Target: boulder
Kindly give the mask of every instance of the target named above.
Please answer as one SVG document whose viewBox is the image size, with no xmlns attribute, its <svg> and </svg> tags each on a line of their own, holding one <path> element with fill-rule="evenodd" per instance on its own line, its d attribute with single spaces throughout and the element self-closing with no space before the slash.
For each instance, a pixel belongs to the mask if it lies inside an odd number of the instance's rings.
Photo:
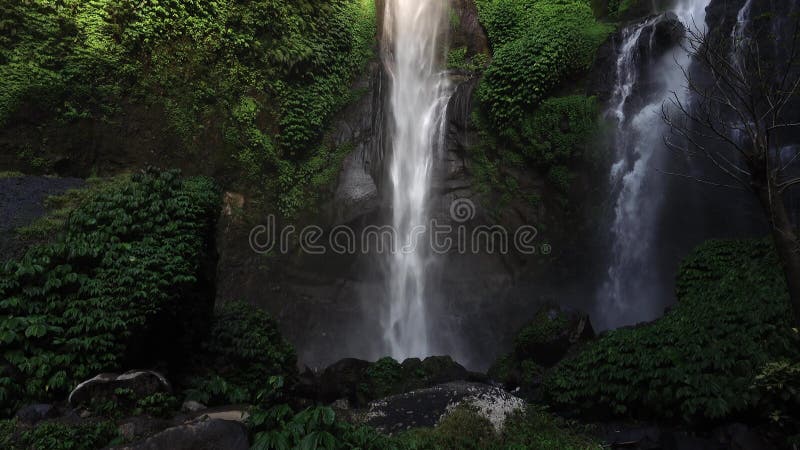
<svg viewBox="0 0 800 450">
<path fill-rule="evenodd" d="M 58 416 L 58 411 L 52 404 L 31 404 L 20 409 L 14 416 L 18 422 L 30 425 L 32 425 L 42 420 L 52 418 Z"/>
<path fill-rule="evenodd" d="M 138 442 L 124 446 L 114 448 L 121 450 L 246 450 L 250 447 L 245 426 L 235 421 L 216 419 L 210 419 L 193 422 L 167 429 L 148 438 Z"/>
<path fill-rule="evenodd" d="M 358 389 L 359 385 L 364 379 L 366 370 L 371 364 L 370 362 L 354 358 L 347 358 L 339 361 L 326 368 L 319 379 L 319 391 L 320 399 L 327 402 L 331 402 L 341 398 L 347 399 L 353 402 L 358 402 Z"/>
<path fill-rule="evenodd" d="M 469 404 L 475 408 L 480 415 L 488 419 L 497 430 L 501 429 L 508 414 L 524 407 L 524 401 L 501 389 L 483 384 L 464 382 L 452 382 L 389 397 L 370 403 L 360 421 L 385 433 L 396 433 L 419 427 L 435 427 L 446 414 L 461 404 Z"/>
<path fill-rule="evenodd" d="M 188 400 L 183 403 L 181 407 L 181 412 L 193 413 L 208 409 L 207 407 L 201 403 L 193 400 Z"/>
<path fill-rule="evenodd" d="M 68 400 L 69 404 L 74 407 L 84 404 L 89 404 L 93 401 L 113 400 L 117 397 L 115 390 L 120 389 L 130 390 L 135 398 L 143 398 L 161 392 L 172 393 L 171 386 L 164 376 L 154 371 L 129 371 L 123 374 L 105 373 L 96 376 L 77 385 L 69 395 Z"/>
<path fill-rule="evenodd" d="M 581 341 L 589 340 L 594 337 L 594 332 L 587 314 L 563 308 L 553 307 L 544 307 L 538 311 L 533 320 L 518 333 L 514 342 L 514 358 L 520 361 L 529 360 L 546 367 L 551 367 L 561 360 L 572 346 Z"/>
</svg>

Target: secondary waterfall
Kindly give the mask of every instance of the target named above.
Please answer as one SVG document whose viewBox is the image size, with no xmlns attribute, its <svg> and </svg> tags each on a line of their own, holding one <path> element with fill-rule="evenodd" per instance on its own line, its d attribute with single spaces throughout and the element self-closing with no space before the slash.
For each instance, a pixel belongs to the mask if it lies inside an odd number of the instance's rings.
<svg viewBox="0 0 800 450">
<path fill-rule="evenodd" d="M 654 245 L 664 193 L 663 175 L 657 171 L 666 151 L 663 139 L 666 129 L 661 116 L 662 107 L 673 91 L 685 101 L 687 94 L 681 66 L 687 68 L 691 59 L 681 47 L 675 48 L 659 60 L 653 61 L 652 80 L 643 80 L 637 69 L 642 63 L 640 40 L 643 30 L 654 25 L 655 18 L 630 26 L 623 31 L 616 68 L 616 83 L 607 116 L 617 122 L 615 137 L 616 160 L 609 174 L 614 213 L 610 230 L 610 254 L 607 273 L 598 293 L 597 312 L 595 316 L 601 330 L 657 318 L 662 313 L 671 290 L 661 278 L 658 270 Z M 680 0 L 672 11 L 686 27 L 705 29 L 705 9 L 711 0 Z M 648 92 L 647 103 L 639 108 L 631 102 L 636 84 L 642 82 L 654 82 L 659 92 Z"/>
<path fill-rule="evenodd" d="M 388 173 L 392 191 L 392 222 L 396 241 L 387 263 L 387 290 L 388 304 L 382 320 L 385 340 L 391 355 L 397 359 L 430 355 L 430 347 L 426 317 L 426 296 L 430 295 L 426 285 L 426 265 L 430 264 L 423 234 L 429 216 L 428 203 L 433 160 L 441 149 L 446 106 L 451 92 L 446 75 L 441 69 L 444 47 L 441 41 L 445 31 L 446 3 L 441 1 L 419 0 L 390 0 L 386 6 L 385 14 L 382 58 L 391 81 L 390 106 L 390 119 L 391 147 Z"/>
</svg>

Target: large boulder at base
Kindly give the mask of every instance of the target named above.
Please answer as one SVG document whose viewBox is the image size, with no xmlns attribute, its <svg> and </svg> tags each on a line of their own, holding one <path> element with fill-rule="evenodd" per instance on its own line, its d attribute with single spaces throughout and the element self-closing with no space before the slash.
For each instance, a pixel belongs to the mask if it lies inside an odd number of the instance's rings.
<svg viewBox="0 0 800 450">
<path fill-rule="evenodd" d="M 194 422 L 170 428 L 139 442 L 120 447 L 113 447 L 119 450 L 247 450 L 249 446 L 248 436 L 245 426 L 238 422 L 218 419 L 211 419 Z"/>
<path fill-rule="evenodd" d="M 130 390 L 135 398 L 143 398 L 161 392 L 168 393 L 172 392 L 171 386 L 164 376 L 154 371 L 129 371 L 122 374 L 106 373 L 100 374 L 77 385 L 69 395 L 68 401 L 71 406 L 87 405 L 95 401 L 110 400 L 116 398 L 115 390 L 120 389 Z"/>
<path fill-rule="evenodd" d="M 358 402 L 358 388 L 364 377 L 367 369 L 372 363 L 368 361 L 352 358 L 347 358 L 339 361 L 326 368 L 323 372 L 319 380 L 319 397 L 325 401 L 333 401 L 341 398 L 345 398 L 354 402 Z"/>
<path fill-rule="evenodd" d="M 453 382 L 389 397 L 371 403 L 363 414 L 358 415 L 358 421 L 389 434 L 420 427 L 435 427 L 443 417 L 459 405 L 468 404 L 475 408 L 479 415 L 489 420 L 497 431 L 501 430 L 508 414 L 524 407 L 524 401 L 502 389 L 484 384 L 464 382 Z"/>
<path fill-rule="evenodd" d="M 571 347 L 577 343 L 595 337 L 588 315 L 577 311 L 554 307 L 546 307 L 539 310 L 531 322 L 521 329 L 514 341 L 514 357 L 519 360 L 531 360 L 540 365 L 547 367 L 553 366 L 563 358 Z"/>
</svg>

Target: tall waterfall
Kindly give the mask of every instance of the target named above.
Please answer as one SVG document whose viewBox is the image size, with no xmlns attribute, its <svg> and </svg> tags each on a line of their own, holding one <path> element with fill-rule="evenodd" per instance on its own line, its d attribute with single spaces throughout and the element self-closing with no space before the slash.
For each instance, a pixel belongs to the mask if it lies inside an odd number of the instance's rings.
<svg viewBox="0 0 800 450">
<path fill-rule="evenodd" d="M 388 0 L 385 13 L 382 57 L 392 85 L 390 95 L 391 147 L 388 173 L 392 190 L 392 222 L 396 239 L 394 252 L 388 256 L 387 290 L 388 304 L 382 320 L 385 341 L 392 356 L 400 360 L 413 356 L 426 356 L 430 354 L 428 331 L 426 320 L 426 296 L 430 295 L 426 282 L 426 265 L 431 263 L 421 231 L 427 224 L 429 214 L 428 203 L 433 160 L 441 150 L 447 103 L 452 90 L 441 67 L 444 49 L 441 40 L 445 32 L 446 4 L 441 1 L 419 0 Z"/>
<path fill-rule="evenodd" d="M 655 18 L 629 27 L 623 31 L 617 63 L 616 84 L 607 116 L 618 123 L 615 133 L 616 160 L 609 174 L 614 213 L 610 230 L 610 253 L 606 277 L 599 290 L 596 316 L 599 328 L 611 328 L 657 318 L 666 305 L 671 289 L 660 276 L 654 247 L 664 193 L 664 175 L 657 171 L 666 152 L 663 137 L 667 130 L 662 121 L 662 107 L 673 91 L 686 98 L 685 82 L 681 68 L 689 66 L 690 58 L 680 45 L 658 60 L 649 62 L 654 65 L 650 76 L 655 79 L 643 80 L 637 69 L 642 63 L 640 40 L 644 29 L 653 26 Z M 686 27 L 705 29 L 705 9 L 711 0 L 679 0 L 672 11 Z M 658 92 L 648 92 L 647 103 L 639 108 L 632 100 L 636 83 L 646 83 L 657 86 Z"/>
</svg>

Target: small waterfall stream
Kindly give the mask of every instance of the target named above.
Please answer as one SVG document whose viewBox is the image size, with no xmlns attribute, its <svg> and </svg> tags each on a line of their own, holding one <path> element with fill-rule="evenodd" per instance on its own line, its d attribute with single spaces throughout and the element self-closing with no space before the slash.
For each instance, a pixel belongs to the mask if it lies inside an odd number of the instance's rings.
<svg viewBox="0 0 800 450">
<path fill-rule="evenodd" d="M 385 15 L 382 57 L 392 85 L 390 95 L 391 147 L 388 173 L 392 191 L 392 222 L 396 239 L 394 252 L 388 256 L 386 279 L 388 304 L 382 319 L 385 342 L 392 357 L 402 360 L 408 357 L 422 357 L 431 354 L 426 317 L 426 296 L 432 295 L 426 283 L 427 265 L 432 263 L 425 250 L 423 234 L 429 215 L 428 201 L 433 160 L 441 151 L 447 104 L 452 91 L 447 76 L 440 66 L 443 60 L 442 38 L 445 32 L 446 2 L 423 0 L 390 0 L 386 6 Z"/>
<path fill-rule="evenodd" d="M 686 93 L 681 67 L 688 67 L 690 59 L 684 50 L 678 47 L 652 62 L 651 80 L 643 80 L 637 69 L 642 63 L 641 59 L 650 57 L 640 44 L 644 30 L 653 27 L 658 17 L 630 26 L 623 31 L 617 62 L 616 86 L 606 115 L 617 123 L 614 139 L 616 155 L 609 177 L 614 208 L 610 234 L 611 247 L 606 277 L 599 289 L 596 318 L 600 329 L 607 329 L 653 319 L 661 314 L 668 301 L 670 288 L 659 273 L 654 247 L 664 194 L 663 174 L 657 172 L 666 151 L 662 138 L 666 130 L 661 117 L 663 104 L 674 91 L 685 100 Z M 686 27 L 705 29 L 705 9 L 711 0 L 680 0 L 672 11 Z M 633 101 L 636 84 L 648 82 L 658 86 L 657 92 L 648 92 L 647 103 L 639 108 Z"/>
</svg>

